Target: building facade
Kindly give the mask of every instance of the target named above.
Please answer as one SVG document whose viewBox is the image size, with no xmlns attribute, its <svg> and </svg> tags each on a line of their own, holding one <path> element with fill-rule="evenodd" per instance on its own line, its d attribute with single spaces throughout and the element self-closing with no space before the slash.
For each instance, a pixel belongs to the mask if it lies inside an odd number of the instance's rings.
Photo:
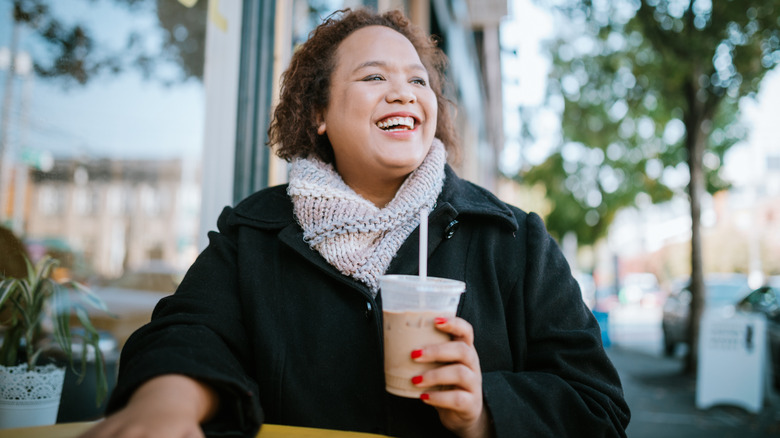
<svg viewBox="0 0 780 438">
<path fill-rule="evenodd" d="M 197 169 L 187 169 L 182 160 L 90 160 L 62 159 L 56 161 L 53 168 L 46 172 L 39 170 L 32 171 L 28 196 L 26 223 L 28 245 L 33 253 L 38 245 L 58 252 L 63 264 L 77 276 L 119 277 L 124 271 L 139 269 L 153 260 L 165 261 L 172 266 L 180 266 L 191 261 L 196 250 L 193 235 L 196 228 L 196 215 L 198 210 L 200 186 L 197 182 Z"/>
</svg>

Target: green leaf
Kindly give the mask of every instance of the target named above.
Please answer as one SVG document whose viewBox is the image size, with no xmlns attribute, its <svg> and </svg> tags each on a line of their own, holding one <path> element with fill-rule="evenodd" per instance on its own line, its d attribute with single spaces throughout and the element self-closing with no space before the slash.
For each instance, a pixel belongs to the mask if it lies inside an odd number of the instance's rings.
<svg viewBox="0 0 780 438">
<path fill-rule="evenodd" d="M 100 338 L 99 333 L 89 324 L 85 309 L 82 307 L 77 307 L 76 312 L 82 324 L 86 321 L 84 335 L 72 335 L 81 339 L 82 343 L 81 362 L 81 369 L 78 371 L 74 370 L 79 377 L 77 384 L 80 384 L 86 378 L 86 370 L 89 347 L 90 345 L 95 354 L 96 388 L 96 405 L 100 406 L 105 399 L 108 392 L 107 376 L 105 370 L 105 359 L 99 344 Z"/>
<path fill-rule="evenodd" d="M 97 335 L 98 331 L 92 324 L 87 311 L 81 304 L 75 304 L 74 309 L 81 325 L 83 326 L 87 333 Z"/>
<path fill-rule="evenodd" d="M 14 278 L 6 278 L 0 282 L 0 309 L 2 309 L 5 304 L 13 295 L 17 293 L 17 289 L 21 286 L 19 286 L 20 281 Z"/>
<path fill-rule="evenodd" d="M 62 288 L 56 288 L 53 298 L 53 325 L 55 341 L 64 351 L 70 363 L 72 364 L 72 345 L 70 323 L 70 311 L 71 307 L 68 290 Z"/>
<path fill-rule="evenodd" d="M 111 313 L 102 299 L 90 289 L 76 282 L 68 282 L 63 285 L 70 288 L 75 292 L 76 292 L 80 299 L 88 304 L 92 307 L 107 313 L 113 317 L 117 316 Z"/>
<path fill-rule="evenodd" d="M 95 366 L 96 374 L 96 406 L 100 406 L 106 398 L 108 391 L 107 379 L 104 356 L 102 352 L 97 347 L 96 362 Z"/>
<path fill-rule="evenodd" d="M 25 262 L 27 271 L 27 283 L 30 284 L 35 284 L 37 275 L 36 268 L 31 262 L 29 259 L 25 258 Z"/>
<path fill-rule="evenodd" d="M 77 373 L 79 377 L 76 384 L 81 384 L 86 376 L 86 371 L 88 355 L 88 343 L 86 338 L 82 336 L 82 347 L 80 360 L 81 368 Z M 89 334 L 86 335 L 89 336 Z"/>
</svg>

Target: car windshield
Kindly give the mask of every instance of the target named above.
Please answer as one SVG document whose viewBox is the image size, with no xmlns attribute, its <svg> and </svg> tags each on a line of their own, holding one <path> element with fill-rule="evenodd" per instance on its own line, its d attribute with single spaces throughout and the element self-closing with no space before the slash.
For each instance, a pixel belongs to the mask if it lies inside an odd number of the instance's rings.
<svg viewBox="0 0 780 438">
<path fill-rule="evenodd" d="M 176 273 L 145 272 L 130 272 L 110 283 L 111 286 L 123 289 L 128 289 L 143 290 L 155 292 L 165 292 L 172 293 L 181 281 L 182 274 Z"/>
<path fill-rule="evenodd" d="M 738 282 L 731 283 L 711 283 L 707 284 L 707 298 L 708 305 L 721 306 L 735 303 L 742 297 L 745 285 Z"/>
</svg>

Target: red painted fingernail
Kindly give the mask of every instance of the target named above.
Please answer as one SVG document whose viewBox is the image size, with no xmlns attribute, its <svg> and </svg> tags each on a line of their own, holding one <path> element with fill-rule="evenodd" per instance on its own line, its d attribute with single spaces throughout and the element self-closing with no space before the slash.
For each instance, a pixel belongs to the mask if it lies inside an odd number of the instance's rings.
<svg viewBox="0 0 780 438">
<path fill-rule="evenodd" d="M 423 352 L 421 349 L 419 349 L 411 352 L 411 358 L 414 359 L 418 358 L 422 356 Z"/>
<path fill-rule="evenodd" d="M 418 384 L 422 382 L 423 378 L 422 376 L 418 375 L 419 376 L 414 376 L 411 380 L 414 385 Z"/>
<path fill-rule="evenodd" d="M 448 320 L 447 318 L 441 317 L 437 317 L 434 319 L 434 323 L 437 325 L 445 324 Z"/>
<path fill-rule="evenodd" d="M 430 396 L 429 395 L 428 393 L 423 393 L 420 395 L 420 399 L 423 400 L 428 400 Z"/>
</svg>

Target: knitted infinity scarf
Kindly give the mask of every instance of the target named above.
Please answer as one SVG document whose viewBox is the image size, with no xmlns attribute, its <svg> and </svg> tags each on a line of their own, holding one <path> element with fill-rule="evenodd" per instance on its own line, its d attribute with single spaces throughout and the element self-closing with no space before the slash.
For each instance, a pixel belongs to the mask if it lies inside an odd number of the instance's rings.
<svg viewBox="0 0 780 438">
<path fill-rule="evenodd" d="M 419 211 L 423 208 L 432 209 L 443 185 L 446 156 L 444 147 L 440 140 L 435 138 L 428 154 L 420 166 L 408 176 L 392 200 L 381 209 L 352 190 L 335 170 L 332 164 L 327 164 L 315 158 L 295 159 L 291 164 L 288 192 L 293 202 L 295 215 L 304 232 L 304 239 L 332 265 L 342 273 L 366 284 L 375 296 L 378 291 L 378 279 L 385 272 L 394 256 L 404 241 L 419 224 Z"/>
</svg>

